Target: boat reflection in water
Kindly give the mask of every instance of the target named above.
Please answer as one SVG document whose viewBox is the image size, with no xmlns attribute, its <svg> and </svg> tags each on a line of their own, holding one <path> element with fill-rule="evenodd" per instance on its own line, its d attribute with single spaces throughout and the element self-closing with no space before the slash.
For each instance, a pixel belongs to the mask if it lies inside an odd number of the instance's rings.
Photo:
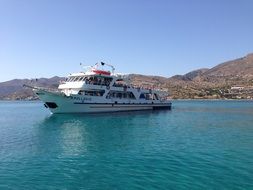
<svg viewBox="0 0 253 190">
<path fill-rule="evenodd" d="M 168 114 L 168 111 L 156 110 L 158 111 L 141 111 L 129 112 L 94 114 L 90 114 L 86 115 L 82 114 L 54 114 L 48 117 L 39 124 L 37 136 L 39 141 L 37 149 L 41 152 L 48 154 L 50 154 L 51 149 L 58 156 L 75 156 L 86 155 L 87 153 L 109 151 L 114 151 L 118 150 L 121 151 L 126 148 L 134 148 L 135 144 L 138 144 L 138 138 L 141 138 L 150 136 L 150 130 L 143 130 L 143 127 L 148 126 L 153 123 L 153 126 L 157 125 L 154 117 L 165 114 Z M 44 146 L 44 144 L 48 144 L 49 142 L 52 146 Z"/>
</svg>

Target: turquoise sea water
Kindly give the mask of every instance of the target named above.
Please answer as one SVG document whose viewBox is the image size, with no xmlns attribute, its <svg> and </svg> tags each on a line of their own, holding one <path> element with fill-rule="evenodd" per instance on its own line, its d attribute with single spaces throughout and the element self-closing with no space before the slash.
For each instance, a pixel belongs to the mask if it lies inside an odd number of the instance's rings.
<svg viewBox="0 0 253 190">
<path fill-rule="evenodd" d="M 121 113 L 117 114 L 67 115 L 51 115 L 43 106 L 42 102 L 0 102 L 0 189 L 128 189 L 246 189 L 253 189 L 253 101 L 173 101 L 173 110 L 168 111 Z"/>
</svg>

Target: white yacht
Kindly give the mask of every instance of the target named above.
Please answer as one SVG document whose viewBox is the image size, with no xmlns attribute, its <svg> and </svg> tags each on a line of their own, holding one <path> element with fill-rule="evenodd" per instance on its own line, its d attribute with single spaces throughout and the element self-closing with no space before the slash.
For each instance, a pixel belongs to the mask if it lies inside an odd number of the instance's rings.
<svg viewBox="0 0 253 190">
<path fill-rule="evenodd" d="M 60 82 L 59 86 L 57 91 L 47 89 L 38 87 L 32 87 L 34 91 L 44 103 L 45 107 L 49 109 L 53 113 L 84 113 L 107 112 L 129 111 L 140 110 L 167 109 L 171 109 L 171 102 L 162 97 L 161 91 L 150 89 L 145 89 L 131 85 L 128 78 L 128 75 L 116 74 L 113 66 L 101 62 L 90 67 L 84 72 L 70 74 L 65 81 Z M 104 66 L 111 66 L 111 71 L 104 70 Z"/>
</svg>

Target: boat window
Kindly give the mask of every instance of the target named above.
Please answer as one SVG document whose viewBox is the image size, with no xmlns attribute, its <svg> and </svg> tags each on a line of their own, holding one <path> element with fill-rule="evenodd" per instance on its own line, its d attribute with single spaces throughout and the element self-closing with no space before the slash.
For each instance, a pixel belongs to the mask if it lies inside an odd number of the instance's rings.
<svg viewBox="0 0 253 190">
<path fill-rule="evenodd" d="M 75 82 L 79 81 L 80 77 L 75 77 L 74 83 Z"/>
<path fill-rule="evenodd" d="M 109 86 L 112 80 L 112 78 L 105 77 L 104 80 L 104 84 L 105 86 Z"/>
<path fill-rule="evenodd" d="M 126 83 L 127 82 L 122 79 L 117 79 L 113 85 L 115 87 L 122 87 L 129 88 L 128 84 Z"/>
<path fill-rule="evenodd" d="M 67 82 L 73 82 L 84 81 L 85 79 L 85 77 L 79 76 L 76 77 L 72 76 L 71 78 L 70 76 L 67 80 Z"/>
<path fill-rule="evenodd" d="M 155 92 L 153 100 L 154 99 L 155 100 L 159 100 L 159 98 L 157 94 Z"/>
<path fill-rule="evenodd" d="M 123 93 L 122 95 L 124 96 L 121 98 L 127 98 L 127 93 Z"/>
<path fill-rule="evenodd" d="M 152 97 L 152 93 L 141 93 L 139 99 L 141 99 L 152 100 L 153 98 Z"/>
<path fill-rule="evenodd" d="M 127 94 L 128 98 L 132 99 L 136 99 L 133 93 L 131 92 L 127 92 Z"/>
<path fill-rule="evenodd" d="M 79 77 L 79 81 L 78 79 L 79 83 L 81 80 L 82 82 L 84 77 Z"/>
<path fill-rule="evenodd" d="M 73 83 L 76 79 L 76 77 L 72 77 L 71 83 L 72 81 Z"/>
<path fill-rule="evenodd" d="M 105 90 L 81 90 L 77 93 L 80 95 L 93 96 L 103 96 L 105 92 Z"/>
<path fill-rule="evenodd" d="M 86 84 L 96 85 L 109 86 L 112 80 L 112 78 L 104 77 L 99 77 L 93 76 L 95 77 L 89 77 L 85 79 Z"/>
<path fill-rule="evenodd" d="M 72 82 L 75 78 L 76 77 L 70 77 L 68 82 Z"/>
<path fill-rule="evenodd" d="M 87 79 L 87 77 L 82 77 L 82 81 L 86 81 Z"/>
<path fill-rule="evenodd" d="M 140 99 L 145 99 L 145 95 L 143 93 L 140 95 Z"/>
<path fill-rule="evenodd" d="M 107 95 L 106 97 L 107 99 L 112 98 L 127 99 L 136 99 L 133 93 L 131 92 L 122 92 L 114 91 L 110 91 Z"/>
<path fill-rule="evenodd" d="M 122 93 L 117 93 L 117 98 L 122 98 Z"/>
</svg>

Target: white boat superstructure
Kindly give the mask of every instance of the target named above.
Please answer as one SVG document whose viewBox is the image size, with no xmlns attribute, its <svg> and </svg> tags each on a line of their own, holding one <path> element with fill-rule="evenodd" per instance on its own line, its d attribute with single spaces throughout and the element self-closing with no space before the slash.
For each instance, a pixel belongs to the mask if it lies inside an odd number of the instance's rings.
<svg viewBox="0 0 253 190">
<path fill-rule="evenodd" d="M 161 96 L 161 92 L 156 90 L 139 88 L 132 86 L 129 82 L 128 75 L 116 74 L 114 72 L 114 67 L 101 62 L 100 64 L 96 64 L 84 72 L 70 74 L 65 81 L 60 82 L 57 92 L 44 89 L 37 87 L 33 87 L 34 91 L 45 104 L 45 107 L 49 108 L 52 113 L 84 113 L 107 112 L 142 110 L 163 109 L 171 109 L 171 102 L 162 98 Z M 105 65 L 112 67 L 111 71 L 105 71 L 103 68 L 99 70 L 99 67 L 107 66 Z"/>
</svg>

